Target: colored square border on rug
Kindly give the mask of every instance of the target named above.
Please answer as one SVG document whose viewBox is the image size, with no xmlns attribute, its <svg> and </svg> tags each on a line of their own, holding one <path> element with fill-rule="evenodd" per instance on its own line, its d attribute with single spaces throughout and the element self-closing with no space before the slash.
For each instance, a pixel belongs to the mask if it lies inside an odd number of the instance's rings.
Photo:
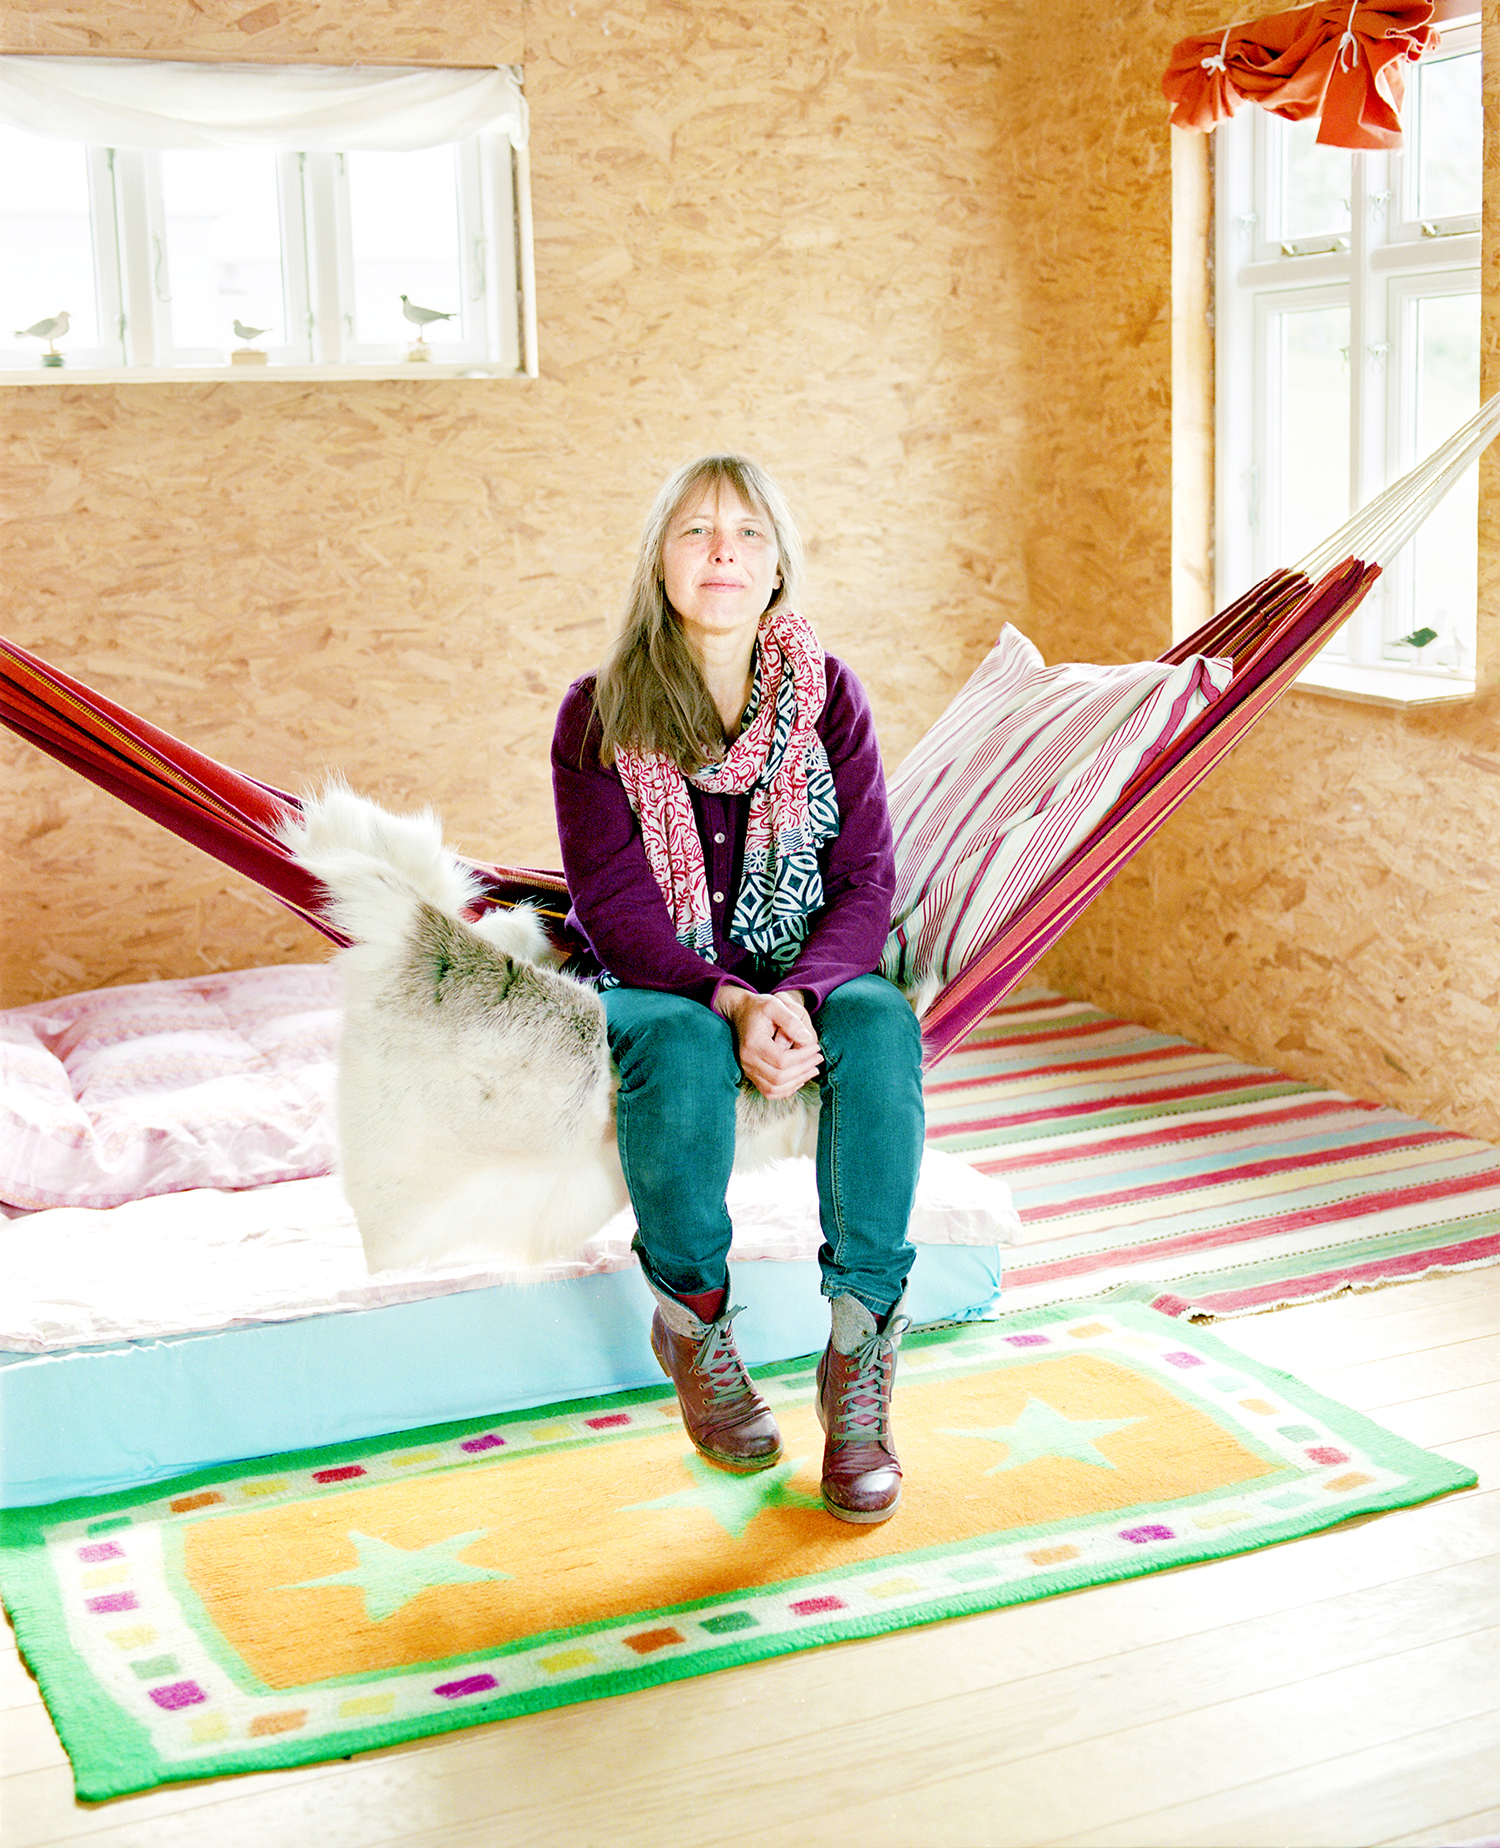
<svg viewBox="0 0 1500 1848">
<path fill-rule="evenodd" d="M 1474 1474 L 1411 1445 L 1368 1419 L 1152 1308 L 1135 1291 L 907 1337 L 900 1365 L 895 1427 L 907 1474 L 907 1502 L 887 1525 L 852 1529 L 822 1511 L 809 1360 L 756 1370 L 787 1437 L 785 1461 L 752 1478 L 713 1470 L 688 1447 L 669 1388 L 631 1392 L 238 1464 L 126 1493 L 4 1513 L 0 1579 L 20 1644 L 72 1761 L 78 1797 L 93 1801 L 173 1781 L 311 1763 L 453 1729 L 1250 1550 L 1474 1484 Z"/>
</svg>

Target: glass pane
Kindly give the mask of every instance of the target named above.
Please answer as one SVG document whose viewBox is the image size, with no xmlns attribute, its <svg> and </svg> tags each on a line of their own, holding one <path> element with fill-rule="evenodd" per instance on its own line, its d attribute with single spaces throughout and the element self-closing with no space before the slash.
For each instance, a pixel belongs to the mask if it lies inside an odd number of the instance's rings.
<svg viewBox="0 0 1500 1848">
<path fill-rule="evenodd" d="M 1279 237 L 1290 241 L 1322 234 L 1348 233 L 1350 224 L 1349 201 L 1352 195 L 1352 164 L 1350 151 L 1316 145 L 1317 119 L 1292 124 L 1270 116 L 1267 127 L 1282 139 L 1282 198 L 1280 204 Z"/>
<path fill-rule="evenodd" d="M 1279 426 L 1272 439 L 1279 444 L 1279 505 L 1277 511 L 1277 564 L 1292 565 L 1349 517 L 1350 396 L 1345 351 L 1349 344 L 1349 309 L 1346 303 L 1280 312 L 1273 318 L 1272 335 L 1279 343 L 1281 385 Z"/>
<path fill-rule="evenodd" d="M 346 156 L 350 201 L 353 263 L 355 339 L 359 344 L 410 344 L 422 330 L 404 317 L 402 295 L 414 306 L 456 318 L 426 323 L 426 339 L 440 343 L 463 339 L 463 298 L 455 150 L 450 146 L 408 153 L 356 152 Z"/>
<path fill-rule="evenodd" d="M 166 151 L 160 155 L 171 295 L 172 344 L 177 348 L 223 350 L 245 343 L 234 331 L 233 321 L 266 331 L 260 346 L 287 343 L 275 155 L 252 150 L 205 151 Z"/>
<path fill-rule="evenodd" d="M 1476 52 L 1418 65 L 1417 78 L 1420 88 L 1417 147 L 1419 215 L 1428 220 L 1474 214 L 1481 210 L 1481 189 L 1483 122 L 1480 55 Z"/>
<path fill-rule="evenodd" d="M 1397 657 L 1472 671 L 1477 593 L 1477 520 L 1478 470 L 1472 468 L 1421 526 L 1413 545 L 1415 602 L 1413 635 L 1434 630 L 1434 640 L 1396 650 Z M 1416 461 L 1422 458 L 1479 409 L 1480 297 L 1477 293 L 1422 298 L 1417 305 L 1417 372 Z"/>
<path fill-rule="evenodd" d="M 13 330 L 26 329 L 66 311 L 70 317 L 67 334 L 56 336 L 59 350 L 100 346 L 85 150 L 82 144 L 35 136 L 0 123 L 0 268 L 0 343 L 43 353 L 49 342 L 39 338 L 14 340 Z"/>
</svg>

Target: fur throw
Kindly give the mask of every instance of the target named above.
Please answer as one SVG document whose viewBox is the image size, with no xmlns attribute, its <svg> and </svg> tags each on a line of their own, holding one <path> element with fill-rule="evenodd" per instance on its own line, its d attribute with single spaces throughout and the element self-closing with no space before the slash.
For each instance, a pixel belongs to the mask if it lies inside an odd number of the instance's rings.
<svg viewBox="0 0 1500 1848">
<path fill-rule="evenodd" d="M 287 823 L 281 839 L 328 890 L 327 914 L 354 943 L 340 957 L 345 995 L 338 1078 L 339 1173 L 373 1271 L 483 1254 L 520 1268 L 574 1255 L 627 1202 L 613 1121 L 613 1077 L 599 995 L 553 967 L 541 924 L 530 909 L 492 910 L 471 923 L 483 886 L 443 845 L 439 821 L 431 811 L 397 817 L 335 783 L 305 801 L 301 818 Z M 747 1085 L 740 1092 L 737 1168 L 812 1151 L 815 1140 L 817 1092 L 774 1104 Z"/>
</svg>

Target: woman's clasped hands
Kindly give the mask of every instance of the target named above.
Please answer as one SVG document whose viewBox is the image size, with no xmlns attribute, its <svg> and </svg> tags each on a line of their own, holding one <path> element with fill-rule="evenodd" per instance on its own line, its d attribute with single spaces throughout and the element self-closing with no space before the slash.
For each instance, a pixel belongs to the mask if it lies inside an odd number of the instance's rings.
<svg viewBox="0 0 1500 1848">
<path fill-rule="evenodd" d="M 768 1099 L 787 1098 L 815 1079 L 824 1059 L 816 1031 L 799 992 L 758 993 L 725 982 L 714 997 L 713 1008 L 729 1021 L 735 1032 L 737 1053 L 744 1076 Z"/>
</svg>

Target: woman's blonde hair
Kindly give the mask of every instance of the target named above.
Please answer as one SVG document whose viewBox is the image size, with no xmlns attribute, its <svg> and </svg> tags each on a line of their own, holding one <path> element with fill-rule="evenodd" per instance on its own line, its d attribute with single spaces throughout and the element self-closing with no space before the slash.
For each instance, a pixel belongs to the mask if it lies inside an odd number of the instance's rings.
<svg viewBox="0 0 1500 1848">
<path fill-rule="evenodd" d="M 778 550 L 779 585 L 767 608 L 770 612 L 796 603 L 803 569 L 802 543 L 785 498 L 775 481 L 757 464 L 741 455 L 705 455 L 679 468 L 661 487 L 645 522 L 622 627 L 597 675 L 595 702 L 602 730 L 600 759 L 609 765 L 620 748 L 664 754 L 686 775 L 723 753 L 723 726 L 664 589 L 663 552 L 669 528 L 686 501 L 706 489 L 716 494 L 726 489 L 770 522 Z"/>
</svg>

